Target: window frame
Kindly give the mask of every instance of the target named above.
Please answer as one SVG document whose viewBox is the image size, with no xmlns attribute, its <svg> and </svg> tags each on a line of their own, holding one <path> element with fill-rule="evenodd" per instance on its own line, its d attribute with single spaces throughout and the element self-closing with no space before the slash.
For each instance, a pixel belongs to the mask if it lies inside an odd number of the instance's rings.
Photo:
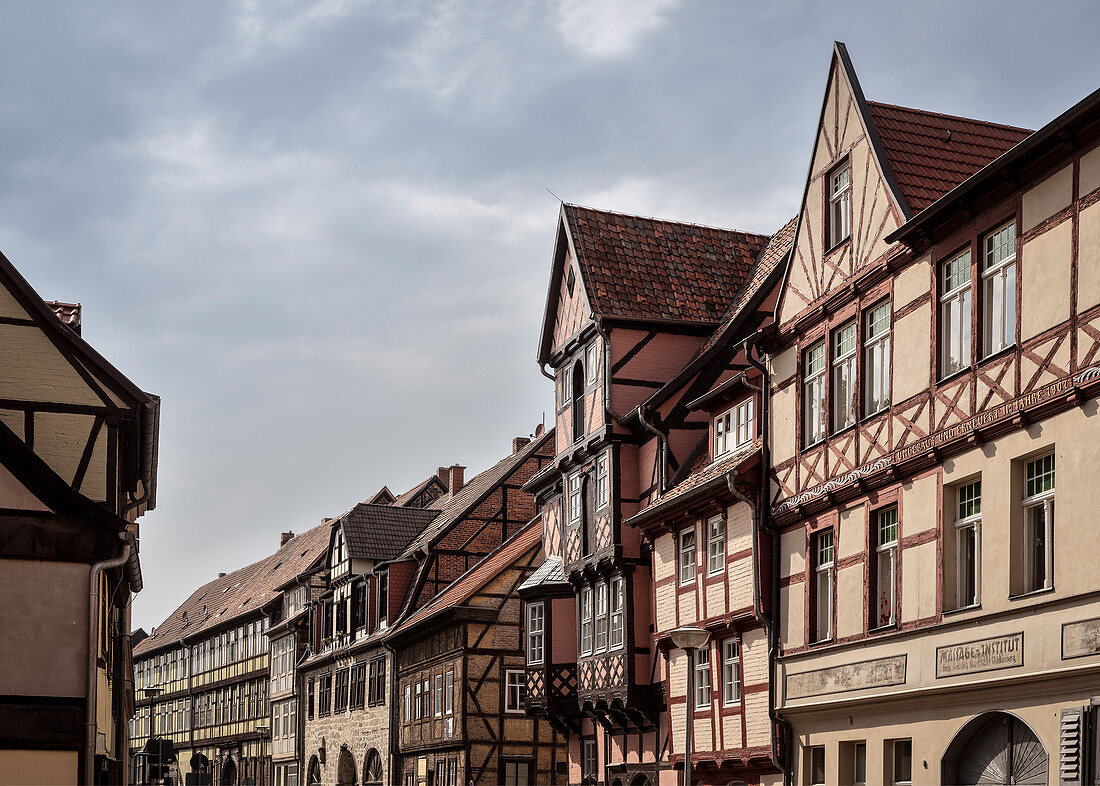
<svg viewBox="0 0 1100 786">
<path fill-rule="evenodd" d="M 608 506 L 610 497 L 609 490 L 610 486 L 609 481 L 609 461 L 608 454 L 605 452 L 597 456 L 595 464 L 596 492 L 596 510 L 602 510 Z"/>
<path fill-rule="evenodd" d="M 941 381 L 969 369 L 972 365 L 973 338 L 972 334 L 973 302 L 973 257 L 972 248 L 968 245 L 955 253 L 947 256 L 939 262 L 937 271 L 938 307 L 937 322 L 940 333 L 938 344 L 939 355 L 938 368 Z M 949 310 L 956 302 L 958 309 L 958 339 L 959 365 L 955 367 L 948 366 L 952 346 L 956 343 L 954 333 L 948 330 L 949 317 L 955 313 Z M 950 264 L 965 259 L 965 276 L 959 275 L 959 284 L 948 290 L 949 277 L 947 271 Z"/>
<path fill-rule="evenodd" d="M 594 598 L 592 585 L 585 585 L 581 590 L 579 597 L 579 603 L 580 607 L 578 616 L 580 629 L 579 644 L 579 651 L 582 656 L 589 656 L 593 654 L 594 634 L 594 622 L 592 614 Z"/>
<path fill-rule="evenodd" d="M 710 649 L 708 645 L 696 650 L 694 659 L 693 672 L 693 690 L 694 694 L 692 706 L 695 711 L 704 710 L 711 708 L 713 696 L 713 689 L 711 675 Z"/>
<path fill-rule="evenodd" d="M 836 544 L 835 533 L 832 527 L 825 527 L 814 532 L 811 539 L 812 557 L 812 564 L 814 568 L 814 581 L 812 588 L 814 595 L 812 607 L 811 643 L 815 644 L 831 641 L 833 636 L 833 602 L 835 591 L 835 556 Z M 824 561 L 825 551 L 822 544 L 827 535 L 829 541 L 828 550 L 828 560 Z M 821 629 L 822 622 L 826 623 L 824 633 Z M 823 593 L 822 584 L 827 591 Z"/>
<path fill-rule="evenodd" d="M 723 515 L 719 514 L 707 519 L 705 523 L 707 535 L 707 578 L 723 574 L 726 564 L 726 521 Z M 719 524 L 719 530 L 715 530 L 715 523 Z"/>
<path fill-rule="evenodd" d="M 694 582 L 697 574 L 696 555 L 696 536 L 694 523 L 677 533 L 678 573 L 678 586 L 685 586 Z M 690 545 L 684 545 L 689 535 L 690 537 Z M 686 559 L 689 554 L 691 559 Z"/>
<path fill-rule="evenodd" d="M 898 619 L 898 600 L 897 583 L 900 543 L 900 511 L 896 502 L 876 509 L 872 513 L 874 524 L 873 530 L 874 538 L 874 602 L 870 610 L 869 629 L 873 631 L 895 627 Z M 884 621 L 882 613 L 884 589 L 887 596 L 889 611 L 889 615 Z M 885 577 L 883 567 L 884 559 L 888 570 L 889 581 Z"/>
<path fill-rule="evenodd" d="M 890 741 L 891 759 L 890 777 L 889 782 L 892 786 L 911 786 L 912 782 L 912 738 L 905 738 L 903 739 L 895 739 Z M 908 777 L 900 777 L 903 773 L 899 773 L 899 762 L 903 760 L 899 753 L 899 747 L 903 748 L 907 748 L 907 756 L 905 757 L 908 762 Z"/>
<path fill-rule="evenodd" d="M 828 375 L 827 351 L 828 347 L 825 337 L 813 343 L 802 352 L 802 437 L 803 449 L 808 449 L 822 442 L 828 436 L 828 399 L 826 386 Z"/>
<path fill-rule="evenodd" d="M 981 606 L 981 591 L 982 515 L 981 511 L 982 493 L 982 481 L 980 477 L 974 480 L 956 485 L 954 491 L 956 562 L 955 580 L 956 582 L 955 609 L 975 608 Z M 967 550 L 964 545 L 968 536 L 972 537 L 972 562 L 966 559 Z M 964 602 L 964 591 L 968 578 L 972 585 L 973 597 Z M 971 489 L 972 495 L 964 498 L 964 493 Z"/>
<path fill-rule="evenodd" d="M 825 235 L 828 239 L 826 254 L 851 237 L 852 172 L 850 160 L 846 157 L 828 171 L 824 181 L 824 193 L 826 209 L 825 225 Z M 843 186 L 837 189 L 836 178 L 842 174 L 846 174 L 847 178 Z M 841 219 L 838 224 L 838 212 Z"/>
<path fill-rule="evenodd" d="M 892 368 L 890 353 L 893 314 L 890 299 L 887 298 L 864 310 L 863 316 L 863 340 L 862 344 L 863 358 L 862 379 L 863 397 L 863 417 L 869 417 L 888 409 L 892 402 L 891 396 Z M 877 382 L 880 390 L 881 401 L 875 399 L 874 387 Z M 881 311 L 885 312 L 884 320 L 875 320 L 875 314 Z M 882 328 L 877 332 L 872 332 L 877 328 Z"/>
<path fill-rule="evenodd" d="M 1016 290 L 1018 283 L 1017 246 L 1018 236 L 1015 216 L 982 235 L 980 271 L 982 306 L 981 312 L 982 358 L 988 358 L 1016 344 L 1017 315 L 1016 310 Z M 1011 245 L 1011 253 L 990 263 L 990 259 L 998 247 L 994 242 L 998 235 L 1011 229 L 1011 240 L 1000 245 L 1001 249 Z M 998 278 L 1001 284 L 1001 312 L 999 321 L 991 311 L 996 303 L 996 288 Z M 1000 332 L 998 345 L 993 344 L 995 328 Z M 1007 284 L 1011 277 L 1011 289 Z"/>
<path fill-rule="evenodd" d="M 733 637 L 722 640 L 722 688 L 723 706 L 729 707 L 739 705 L 741 701 L 741 645 L 739 639 Z"/>
<path fill-rule="evenodd" d="M 527 627 L 527 664 L 532 665 L 543 665 L 545 656 L 545 601 L 528 602 L 526 615 Z"/>
<path fill-rule="evenodd" d="M 614 651 L 622 648 L 625 643 L 625 584 L 623 576 L 614 576 L 610 582 L 609 597 L 610 614 L 609 651 Z"/>
<path fill-rule="evenodd" d="M 1048 451 L 1024 461 L 1024 498 L 1021 503 L 1023 512 L 1023 540 L 1024 594 L 1053 590 L 1054 586 L 1053 577 L 1054 566 L 1053 550 L 1056 480 L 1055 452 Z M 1034 586 L 1035 571 L 1038 566 L 1034 550 L 1029 545 L 1035 546 L 1035 539 L 1033 511 L 1042 510 L 1043 546 L 1043 586 Z M 1031 467 L 1036 467 L 1049 459 L 1049 468 L 1031 477 Z M 1032 487 L 1034 480 L 1042 481 L 1042 488 Z M 1045 480 L 1049 475 L 1049 486 Z"/>
<path fill-rule="evenodd" d="M 608 585 L 605 581 L 600 581 L 595 586 L 594 627 L 595 631 L 594 642 L 594 654 L 604 653 L 608 650 L 609 634 L 609 608 Z"/>
<path fill-rule="evenodd" d="M 521 714 L 526 712 L 526 700 L 527 682 L 526 671 L 515 669 L 505 669 L 505 713 Z M 513 689 L 515 693 L 515 703 L 513 703 Z M 513 678 L 518 678 L 518 682 L 513 683 Z"/>
<path fill-rule="evenodd" d="M 830 399 L 831 433 L 836 434 L 855 425 L 858 419 L 859 395 L 859 386 L 857 380 L 857 361 L 860 346 L 859 321 L 854 318 L 846 321 L 831 331 L 830 349 L 832 350 L 830 380 Z M 846 377 L 849 395 L 845 401 L 840 395 Z M 840 410 L 845 403 L 845 411 Z"/>
<path fill-rule="evenodd" d="M 568 521 L 571 526 L 579 525 L 583 519 L 583 475 L 580 471 L 572 474 L 568 478 Z"/>
</svg>

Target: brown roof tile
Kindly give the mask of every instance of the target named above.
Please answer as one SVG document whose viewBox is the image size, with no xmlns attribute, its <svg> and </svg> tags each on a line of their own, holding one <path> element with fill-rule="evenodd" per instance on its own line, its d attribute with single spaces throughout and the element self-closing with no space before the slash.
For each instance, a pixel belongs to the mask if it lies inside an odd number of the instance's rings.
<svg viewBox="0 0 1100 786">
<path fill-rule="evenodd" d="M 591 306 L 596 314 L 635 318 L 717 323 L 728 305 L 730 293 L 739 289 L 768 237 L 737 231 L 635 216 L 565 204 L 564 210 Z"/>
<path fill-rule="evenodd" d="M 867 106 L 879 135 L 888 163 L 913 213 L 917 213 L 1031 134 L 1027 129 L 868 101 Z"/>
<path fill-rule="evenodd" d="M 407 545 L 439 514 L 439 510 L 420 508 L 406 508 L 389 505 L 360 503 L 336 520 L 344 530 L 350 557 L 380 560 L 388 560 L 398 556 Z"/>
</svg>

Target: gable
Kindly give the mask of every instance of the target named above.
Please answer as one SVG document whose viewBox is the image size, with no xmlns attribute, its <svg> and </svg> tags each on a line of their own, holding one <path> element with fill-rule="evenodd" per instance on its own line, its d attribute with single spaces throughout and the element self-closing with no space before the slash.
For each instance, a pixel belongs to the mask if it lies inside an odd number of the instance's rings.
<svg viewBox="0 0 1100 786">
<path fill-rule="evenodd" d="M 880 258 L 890 248 L 885 238 L 904 221 L 908 211 L 888 165 L 881 154 L 881 145 L 854 73 L 850 68 L 842 45 L 838 44 L 832 62 L 791 258 L 777 313 L 781 327 L 816 302 L 844 285 L 849 278 Z M 843 166 L 846 161 L 850 174 L 850 237 L 827 250 L 827 189 L 829 176 Z"/>
<path fill-rule="evenodd" d="M 552 353 L 558 351 L 581 332 L 592 320 L 593 314 L 588 298 L 584 281 L 570 241 L 568 229 L 563 218 L 560 225 L 558 246 L 555 256 L 555 267 L 560 268 L 554 300 L 554 316 L 550 349 Z"/>
</svg>

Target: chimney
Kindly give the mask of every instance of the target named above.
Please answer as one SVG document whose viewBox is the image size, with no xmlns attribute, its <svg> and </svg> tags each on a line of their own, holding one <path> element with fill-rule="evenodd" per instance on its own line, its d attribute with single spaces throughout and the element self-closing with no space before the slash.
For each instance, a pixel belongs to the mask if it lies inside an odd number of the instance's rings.
<svg viewBox="0 0 1100 786">
<path fill-rule="evenodd" d="M 451 494 L 457 494 L 462 488 L 464 484 L 464 471 L 465 467 L 455 464 L 448 467 L 449 477 L 447 485 Z"/>
<path fill-rule="evenodd" d="M 449 489 L 449 471 L 447 467 L 437 467 L 437 476 L 443 485 Z"/>
<path fill-rule="evenodd" d="M 220 579 L 225 577 L 228 574 L 225 572 L 219 572 L 218 574 L 218 578 Z"/>
<path fill-rule="evenodd" d="M 294 536 L 294 531 L 289 531 L 287 532 L 282 532 L 280 538 L 280 547 L 284 545 L 291 540 Z"/>
<path fill-rule="evenodd" d="M 519 452 L 531 442 L 530 438 L 520 436 L 514 438 L 512 441 L 512 451 L 513 455 Z"/>
</svg>

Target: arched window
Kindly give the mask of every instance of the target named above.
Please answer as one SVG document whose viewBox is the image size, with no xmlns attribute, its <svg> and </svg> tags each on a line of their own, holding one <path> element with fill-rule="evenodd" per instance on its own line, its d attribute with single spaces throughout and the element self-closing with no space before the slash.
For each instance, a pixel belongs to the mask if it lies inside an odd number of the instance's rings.
<svg viewBox="0 0 1100 786">
<path fill-rule="evenodd" d="M 579 441 L 585 434 L 584 399 L 585 377 L 583 362 L 578 359 L 573 366 L 571 378 L 571 392 L 573 435 L 574 442 Z"/>
<path fill-rule="evenodd" d="M 313 755 L 310 760 L 307 773 L 307 786 L 318 786 L 321 782 L 321 776 L 320 765 L 317 756 Z"/>
<path fill-rule="evenodd" d="M 372 748 L 367 753 L 364 765 L 364 786 L 370 786 L 381 785 L 383 780 L 383 774 L 381 757 L 377 750 Z"/>
<path fill-rule="evenodd" d="M 357 782 L 356 773 L 356 769 L 353 756 L 347 746 L 343 745 L 340 750 L 338 759 L 337 772 L 337 778 L 336 782 L 337 786 L 356 786 Z"/>
<path fill-rule="evenodd" d="M 1003 783 L 1024 784 L 1046 784 L 1048 780 L 1048 755 L 1043 745 L 1029 726 L 1019 718 L 1004 712 L 992 712 L 974 718 L 960 729 L 945 753 L 942 761 L 941 782 L 967 784 Z"/>
</svg>

